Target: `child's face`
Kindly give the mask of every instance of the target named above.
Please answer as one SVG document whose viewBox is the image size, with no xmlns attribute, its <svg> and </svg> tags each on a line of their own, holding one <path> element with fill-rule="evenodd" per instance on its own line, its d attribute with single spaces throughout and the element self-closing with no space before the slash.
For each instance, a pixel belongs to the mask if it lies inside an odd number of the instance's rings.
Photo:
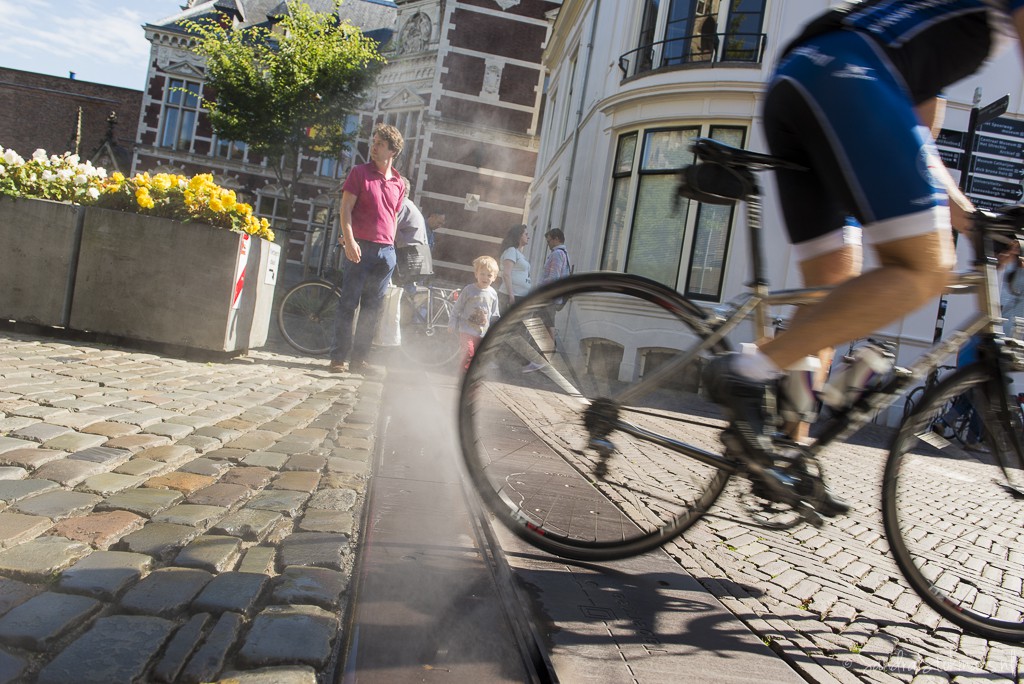
<svg viewBox="0 0 1024 684">
<path fill-rule="evenodd" d="M 496 274 L 487 269 L 476 269 L 475 274 L 478 287 L 484 289 L 491 286 L 491 284 L 496 280 Z"/>
</svg>

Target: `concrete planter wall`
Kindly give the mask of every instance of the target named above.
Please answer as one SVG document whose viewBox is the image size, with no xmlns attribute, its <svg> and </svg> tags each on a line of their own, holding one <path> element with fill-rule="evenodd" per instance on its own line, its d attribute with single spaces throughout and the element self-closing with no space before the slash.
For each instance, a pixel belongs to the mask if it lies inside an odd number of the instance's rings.
<svg viewBox="0 0 1024 684">
<path fill-rule="evenodd" d="M 85 210 L 81 207 L 53 201 L 0 198 L 0 320 L 14 320 L 47 326 L 66 326 L 74 277 L 78 241 Z"/>
<path fill-rule="evenodd" d="M 234 352 L 265 345 L 270 320 L 280 249 L 270 242 L 202 224 L 190 224 L 116 211 L 33 200 L 20 200 L 0 203 L 0 314 L 1 318 L 205 350 Z"/>
</svg>

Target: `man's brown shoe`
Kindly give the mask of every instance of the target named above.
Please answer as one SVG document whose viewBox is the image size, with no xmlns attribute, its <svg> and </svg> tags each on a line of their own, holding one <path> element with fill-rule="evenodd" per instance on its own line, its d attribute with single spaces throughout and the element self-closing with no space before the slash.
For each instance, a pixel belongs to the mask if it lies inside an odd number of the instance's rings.
<svg viewBox="0 0 1024 684">
<path fill-rule="evenodd" d="M 343 361 L 336 362 L 332 361 L 327 368 L 328 372 L 335 373 L 343 373 L 347 371 L 347 363 Z"/>
</svg>

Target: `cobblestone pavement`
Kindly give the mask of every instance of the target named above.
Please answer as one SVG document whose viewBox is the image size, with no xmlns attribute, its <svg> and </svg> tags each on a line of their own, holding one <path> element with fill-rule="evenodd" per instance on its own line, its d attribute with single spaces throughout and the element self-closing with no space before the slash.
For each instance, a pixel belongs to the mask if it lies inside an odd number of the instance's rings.
<svg viewBox="0 0 1024 684">
<path fill-rule="evenodd" d="M 379 378 L 326 373 L 326 362 L 258 350 L 230 361 L 191 361 L 85 342 L 68 342 L 0 330 L 0 682 L 202 682 L 235 675 L 238 682 L 307 683 L 332 666 L 353 561 L 359 512 L 368 475 L 382 388 Z"/>
<path fill-rule="evenodd" d="M 740 483 L 733 483 L 707 517 L 665 549 L 716 597 L 811 682 L 1019 682 L 1024 676 L 1024 648 L 967 635 L 928 608 L 902 577 L 890 555 L 883 531 L 880 508 L 882 471 L 892 430 L 869 425 L 851 443 L 834 445 L 824 452 L 823 464 L 831 485 L 854 505 L 852 514 L 827 521 L 820 530 L 806 525 L 787 532 L 767 530 L 750 525 L 737 496 Z"/>
</svg>

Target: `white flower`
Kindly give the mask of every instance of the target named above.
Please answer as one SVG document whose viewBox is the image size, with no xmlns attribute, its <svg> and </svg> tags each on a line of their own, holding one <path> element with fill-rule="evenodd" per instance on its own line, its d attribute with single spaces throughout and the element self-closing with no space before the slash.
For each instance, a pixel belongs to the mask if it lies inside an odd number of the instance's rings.
<svg viewBox="0 0 1024 684">
<path fill-rule="evenodd" d="M 78 164 L 78 163 L 80 159 L 79 155 L 75 154 L 73 154 L 67 157 L 67 161 L 72 164 Z"/>
<path fill-rule="evenodd" d="M 24 163 L 24 161 L 13 149 L 8 149 L 4 151 L 3 159 L 6 163 L 14 165 L 19 165 Z"/>
<path fill-rule="evenodd" d="M 6 167 L 2 165 L 0 165 L 0 176 L 2 176 L 6 175 Z"/>
<path fill-rule="evenodd" d="M 85 185 L 88 181 L 88 177 L 84 174 L 77 174 L 74 178 L 74 185 Z"/>
<path fill-rule="evenodd" d="M 62 180 L 67 181 L 71 180 L 75 173 L 70 169 L 61 169 L 56 172 L 58 177 Z"/>
<path fill-rule="evenodd" d="M 86 194 L 89 198 L 93 199 L 97 199 L 99 196 L 99 190 L 95 187 L 91 187 L 87 190 Z"/>
<path fill-rule="evenodd" d="M 47 153 L 41 148 L 36 149 L 31 158 L 36 161 L 43 161 L 47 159 Z"/>
<path fill-rule="evenodd" d="M 47 169 L 42 172 L 42 180 L 49 182 L 56 178 L 56 174 Z"/>
</svg>

